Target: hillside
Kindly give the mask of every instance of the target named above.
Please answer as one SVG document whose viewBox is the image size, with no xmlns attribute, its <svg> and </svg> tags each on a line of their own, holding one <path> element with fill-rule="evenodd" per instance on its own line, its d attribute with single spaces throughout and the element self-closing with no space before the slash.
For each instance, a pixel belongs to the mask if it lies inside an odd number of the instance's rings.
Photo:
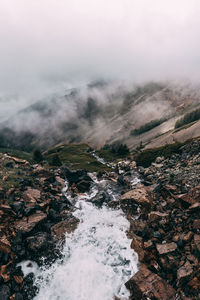
<svg viewBox="0 0 200 300">
<path fill-rule="evenodd" d="M 185 114 L 198 108 L 200 104 L 199 100 L 200 88 L 197 86 L 187 84 L 158 83 L 153 82 L 142 85 L 121 84 L 110 82 L 96 82 L 83 88 L 69 90 L 46 99 L 42 99 L 20 111 L 6 121 L 0 124 L 0 147 L 14 148 L 26 151 L 31 151 L 35 148 L 40 148 L 45 150 L 60 143 L 86 143 L 95 148 L 99 148 L 105 144 L 111 144 L 114 142 L 119 141 L 128 145 L 131 150 L 142 144 L 147 147 L 158 146 L 177 140 L 184 141 L 189 138 L 197 136 L 199 131 L 199 124 L 198 122 L 189 128 L 181 128 L 177 131 L 174 130 L 175 122 Z"/>
</svg>

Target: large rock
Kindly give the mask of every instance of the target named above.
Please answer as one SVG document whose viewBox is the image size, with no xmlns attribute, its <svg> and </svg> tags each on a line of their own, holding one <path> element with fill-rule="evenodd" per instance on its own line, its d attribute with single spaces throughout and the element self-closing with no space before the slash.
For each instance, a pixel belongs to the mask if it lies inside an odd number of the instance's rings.
<svg viewBox="0 0 200 300">
<path fill-rule="evenodd" d="M 85 170 L 70 171 L 70 170 L 66 168 L 62 168 L 67 179 L 70 185 L 74 183 L 77 183 L 83 180 L 86 181 L 92 182 L 92 181 L 91 177 L 87 175 L 87 171 Z"/>
<path fill-rule="evenodd" d="M 138 255 L 139 261 L 142 262 L 145 256 L 145 251 L 143 249 L 142 238 L 139 237 L 135 235 L 135 237 L 134 235 L 131 243 L 131 247 Z"/>
<path fill-rule="evenodd" d="M 187 280 L 189 279 L 193 272 L 193 268 L 191 264 L 187 261 L 183 266 L 178 269 L 177 274 L 177 279 L 182 283 Z"/>
<path fill-rule="evenodd" d="M 18 232 L 19 230 L 28 234 L 29 233 L 37 226 L 41 224 L 42 222 L 46 220 L 47 216 L 46 214 L 40 211 L 39 211 L 34 214 L 28 217 L 24 217 L 24 218 L 20 220 L 15 223 L 15 228 Z"/>
<path fill-rule="evenodd" d="M 173 242 L 172 243 L 158 244 L 156 246 L 157 250 L 160 255 L 167 254 L 173 252 L 177 249 L 177 244 Z"/>
<path fill-rule="evenodd" d="M 7 236 L 2 236 L 4 237 L 0 238 L 0 252 L 7 253 L 5 254 L 11 253 L 11 245 L 7 238 L 5 237 Z"/>
<path fill-rule="evenodd" d="M 175 291 L 169 284 L 156 274 L 152 273 L 146 266 L 142 265 L 141 265 L 138 272 L 125 284 L 128 289 L 130 290 L 132 298 L 130 299 L 137 300 L 175 300 Z"/>
<path fill-rule="evenodd" d="M 150 212 L 148 216 L 150 221 L 151 222 L 158 221 L 163 219 L 167 220 L 165 219 L 169 218 L 169 214 L 165 213 L 162 213 L 157 211 L 154 211 Z"/>
<path fill-rule="evenodd" d="M 152 197 L 150 191 L 145 187 L 141 185 L 140 185 L 135 189 L 128 192 L 123 195 L 122 196 L 120 200 L 122 206 L 128 206 L 134 204 L 140 205 L 142 207 L 148 210 L 150 210 L 152 202 Z"/>
<path fill-rule="evenodd" d="M 23 198 L 26 202 L 30 202 L 37 203 L 35 202 L 40 201 L 40 197 L 41 197 L 40 191 L 36 189 L 28 188 L 23 194 Z"/>
<path fill-rule="evenodd" d="M 45 250 L 49 245 L 49 241 L 51 240 L 49 235 L 45 232 L 40 232 L 35 235 L 27 238 L 27 248 L 31 251 L 35 253 L 37 253 L 39 251 Z"/>
<path fill-rule="evenodd" d="M 64 239 L 66 233 L 71 233 L 77 228 L 79 221 L 80 220 L 76 218 L 72 216 L 72 217 L 66 220 L 60 222 L 51 227 L 51 232 L 52 236 L 57 238 L 59 240 Z"/>
</svg>

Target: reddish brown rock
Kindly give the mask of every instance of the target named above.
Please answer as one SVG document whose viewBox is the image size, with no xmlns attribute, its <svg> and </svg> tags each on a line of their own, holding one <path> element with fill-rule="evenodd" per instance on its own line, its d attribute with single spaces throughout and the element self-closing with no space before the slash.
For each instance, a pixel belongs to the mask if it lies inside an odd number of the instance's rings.
<svg viewBox="0 0 200 300">
<path fill-rule="evenodd" d="M 137 300 L 175 300 L 175 292 L 174 290 L 169 284 L 156 274 L 152 273 L 146 266 L 142 265 L 141 265 L 138 272 L 126 283 L 126 287 L 130 290 L 132 298 L 130 299 Z"/>
<path fill-rule="evenodd" d="M 5 236 L 1 238 L 0 241 L 0 252 L 6 253 L 10 253 L 11 251 L 11 245 L 7 238 Z"/>
<path fill-rule="evenodd" d="M 60 222 L 51 227 L 51 232 L 52 236 L 53 236 L 60 240 L 63 239 L 64 239 L 66 233 L 71 233 L 77 228 L 79 221 L 77 218 L 73 217 L 72 217 L 68 219 Z"/>
<path fill-rule="evenodd" d="M 173 242 L 171 243 L 161 244 L 157 244 L 156 247 L 157 250 L 160 255 L 169 253 L 174 252 L 177 248 L 177 244 Z"/>
<path fill-rule="evenodd" d="M 177 274 L 177 279 L 178 279 L 180 283 L 182 283 L 187 280 L 188 280 L 191 275 L 193 272 L 193 268 L 191 264 L 187 261 L 183 266 L 178 269 Z"/>
<path fill-rule="evenodd" d="M 200 235 L 194 235 L 194 239 L 195 249 L 200 255 Z"/>
<path fill-rule="evenodd" d="M 131 203 L 135 203 L 139 205 L 140 205 L 148 210 L 151 208 L 152 200 L 152 196 L 149 190 L 145 187 L 141 185 L 140 185 L 135 189 L 128 192 L 123 195 L 122 196 L 120 200 L 122 206 L 125 205 L 131 205 Z"/>
<path fill-rule="evenodd" d="M 47 216 L 46 214 L 40 211 L 39 211 L 34 214 L 28 217 L 29 218 L 25 217 L 24 218 L 20 220 L 15 223 L 15 228 L 18 232 L 20 230 L 26 232 L 26 233 L 30 233 L 33 229 L 44 221 L 46 221 L 45 220 Z"/>
<path fill-rule="evenodd" d="M 200 202 L 197 202 L 195 203 L 189 207 L 188 211 L 192 213 L 195 212 L 199 211 L 200 209 Z"/>
<path fill-rule="evenodd" d="M 131 244 L 131 248 L 138 254 L 139 261 L 142 262 L 145 256 L 145 251 L 143 249 L 142 238 L 139 237 L 135 235 L 132 240 Z"/>
<path fill-rule="evenodd" d="M 197 219 L 193 221 L 193 229 L 200 230 L 200 219 Z"/>
<path fill-rule="evenodd" d="M 28 188 L 23 194 L 23 199 L 27 202 L 31 202 L 36 203 L 34 202 L 40 201 L 40 195 L 41 197 L 40 191 L 36 189 Z"/>
<path fill-rule="evenodd" d="M 151 222 L 158 221 L 164 219 L 166 219 L 170 216 L 166 213 L 162 213 L 157 211 L 153 211 L 151 212 L 150 212 L 148 216 L 149 216 L 150 223 Z"/>
</svg>

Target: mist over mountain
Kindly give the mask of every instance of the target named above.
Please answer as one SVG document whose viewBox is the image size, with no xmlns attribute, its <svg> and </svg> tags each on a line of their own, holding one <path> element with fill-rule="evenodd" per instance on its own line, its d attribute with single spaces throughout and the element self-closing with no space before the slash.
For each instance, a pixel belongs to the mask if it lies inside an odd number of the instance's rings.
<svg viewBox="0 0 200 300">
<path fill-rule="evenodd" d="M 87 142 L 96 147 L 119 140 L 133 147 L 173 128 L 177 116 L 184 112 L 184 106 L 189 109 L 198 104 L 199 90 L 199 68 L 200 22 L 199 18 L 200 4 L 198 0 L 170 0 L 166 2 L 158 0 L 112 0 L 108 1 L 102 0 L 70 0 L 52 1 L 42 0 L 38 2 L 19 0 L 1 0 L 0 37 L 2 41 L 0 51 L 0 76 L 1 134 L 0 145 L 6 147 L 18 147 L 31 150 L 36 147 L 46 148 L 59 142 Z M 157 124 L 155 132 L 149 136 L 135 134 L 145 123 L 147 127 Z"/>
<path fill-rule="evenodd" d="M 12 147 L 25 150 L 32 150 L 37 147 L 44 149 L 62 142 L 69 143 L 88 143 L 92 146 L 97 148 L 102 146 L 106 143 L 112 143 L 118 141 L 126 143 L 132 148 L 140 144 L 141 141 L 146 143 L 157 135 L 163 134 L 173 128 L 176 121 L 185 112 L 197 107 L 200 103 L 199 102 L 200 89 L 198 85 L 193 85 L 186 83 L 173 84 L 169 82 L 151 82 L 141 85 L 128 84 L 116 82 L 97 81 L 89 84 L 83 87 L 70 89 L 65 92 L 42 99 L 27 107 L 17 112 L 17 113 L 0 124 L 0 146 L 7 147 Z M 157 125 L 155 126 L 157 131 L 150 135 L 148 129 L 146 137 L 141 131 L 137 135 L 137 130 L 146 124 L 155 120 L 159 120 Z"/>
</svg>

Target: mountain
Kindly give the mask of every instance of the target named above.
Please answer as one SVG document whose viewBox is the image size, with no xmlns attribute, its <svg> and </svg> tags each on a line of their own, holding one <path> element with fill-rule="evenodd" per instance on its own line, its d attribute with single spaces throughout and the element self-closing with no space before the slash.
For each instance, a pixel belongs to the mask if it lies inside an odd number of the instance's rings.
<svg viewBox="0 0 200 300">
<path fill-rule="evenodd" d="M 199 98 L 200 94 L 200 86 L 187 83 L 152 82 L 141 85 L 137 85 L 113 82 L 97 81 L 83 87 L 66 91 L 61 94 L 50 97 L 37 101 L 33 104 L 18 112 L 11 118 L 0 124 L 0 146 L 26 150 L 32 150 L 36 148 L 46 149 L 60 143 L 87 143 L 93 147 L 99 148 L 106 144 L 111 144 L 117 141 L 127 144 L 131 150 L 142 144 L 147 147 L 158 146 L 167 143 L 171 143 L 177 140 L 184 140 L 198 135 L 200 125 L 198 122 L 184 130 L 174 130 L 175 122 L 185 114 L 196 109 L 200 106 Z"/>
</svg>

